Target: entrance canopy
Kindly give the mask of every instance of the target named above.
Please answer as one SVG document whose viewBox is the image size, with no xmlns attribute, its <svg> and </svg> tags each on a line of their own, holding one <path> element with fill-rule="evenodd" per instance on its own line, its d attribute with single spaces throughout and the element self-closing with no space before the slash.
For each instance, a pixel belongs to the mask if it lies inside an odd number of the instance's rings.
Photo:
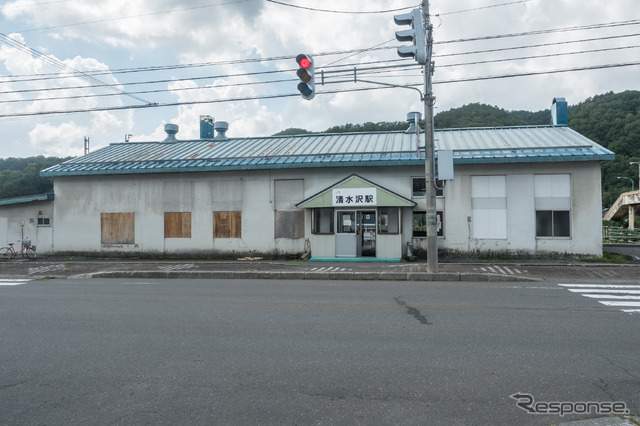
<svg viewBox="0 0 640 426">
<path fill-rule="evenodd" d="M 296 204 L 297 208 L 327 208 L 336 207 L 340 208 L 395 207 L 414 207 L 417 203 L 355 174 L 353 174 L 331 186 Z"/>
</svg>

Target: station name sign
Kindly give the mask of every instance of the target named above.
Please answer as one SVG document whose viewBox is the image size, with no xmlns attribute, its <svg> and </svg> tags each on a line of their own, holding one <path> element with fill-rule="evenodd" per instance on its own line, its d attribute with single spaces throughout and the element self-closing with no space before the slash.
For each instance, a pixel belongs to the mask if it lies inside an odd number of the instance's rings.
<svg viewBox="0 0 640 426">
<path fill-rule="evenodd" d="M 332 205 L 335 207 L 369 206 L 377 206 L 377 192 L 376 188 L 340 188 L 332 190 Z"/>
</svg>

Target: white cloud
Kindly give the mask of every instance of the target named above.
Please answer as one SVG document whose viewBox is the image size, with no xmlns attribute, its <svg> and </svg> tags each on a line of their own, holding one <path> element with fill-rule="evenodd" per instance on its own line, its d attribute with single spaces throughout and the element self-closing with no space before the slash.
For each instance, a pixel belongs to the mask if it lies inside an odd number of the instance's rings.
<svg viewBox="0 0 640 426">
<path fill-rule="evenodd" d="M 292 57 L 301 52 L 314 54 L 317 70 L 351 69 L 359 63 L 399 59 L 393 49 L 331 55 L 325 53 L 401 44 L 394 39 L 394 31 L 404 29 L 393 24 L 393 14 L 334 14 L 289 7 L 263 1 L 232 2 L 207 2 L 203 5 L 167 0 L 88 2 L 73 0 L 62 4 L 23 0 L 14 0 L 1 5 L 0 25 L 8 32 L 49 27 L 45 30 L 29 31 L 13 37 L 79 70 L 108 72 L 96 77 L 108 84 L 122 83 L 127 92 L 169 90 L 136 96 L 93 96 L 110 94 L 108 87 L 70 88 L 89 84 L 85 79 L 57 79 L 32 82 L 8 82 L 8 78 L 0 79 L 1 91 L 41 88 L 39 92 L 6 93 L 0 97 L 0 115 L 16 111 L 37 112 L 45 108 L 63 110 L 141 104 L 140 98 L 150 102 L 205 102 L 179 106 L 63 116 L 36 116 L 31 120 L 10 122 L 7 128 L 12 140 L 32 141 L 1 155 L 34 155 L 47 148 L 81 150 L 83 136 L 90 136 L 93 146 L 122 141 L 125 134 L 132 133 L 134 141 L 164 139 L 163 124 L 170 122 L 180 124 L 179 140 L 199 137 L 199 115 L 208 115 L 230 123 L 229 136 L 265 136 L 292 126 L 319 131 L 338 124 L 404 120 L 408 111 L 423 111 L 418 92 L 402 88 L 367 91 L 345 92 L 375 86 L 369 83 L 349 81 L 353 76 L 326 74 L 327 85 L 317 85 L 318 95 L 310 102 L 295 96 L 269 100 L 259 97 L 297 93 L 294 59 L 149 72 L 110 74 L 108 70 L 185 63 L 244 61 L 249 58 Z M 446 1 L 432 0 L 431 11 L 434 26 L 436 71 L 434 82 L 437 112 L 476 101 L 505 108 L 536 110 L 548 108 L 553 97 L 565 96 L 571 104 L 610 90 L 639 89 L 638 67 L 451 83 L 445 81 L 537 71 L 560 69 L 637 60 L 640 49 L 515 60 L 514 58 L 635 44 L 633 38 L 570 44 L 556 44 L 564 41 L 635 32 L 635 27 L 602 28 L 590 31 L 553 32 L 520 37 L 486 38 L 491 36 L 626 20 L 637 4 L 631 0 L 619 0 L 607 5 L 579 0 L 533 1 L 451 14 L 489 4 L 472 0 Z M 60 71 L 42 61 L 3 44 L 0 48 L 0 62 L 7 77 Z M 372 11 L 415 6 L 408 0 L 352 2 L 327 0 L 309 7 L 347 11 Z M 410 72 L 358 74 L 358 78 L 395 84 L 417 84 L 421 91 L 422 76 L 417 66 Z M 550 44 L 543 47 L 477 54 L 468 52 L 522 46 L 530 44 Z M 43 102 L 2 103 L 6 100 L 75 96 L 83 97 Z M 264 76 L 250 73 L 278 70 L 288 72 Z M 74 142 L 51 140 L 72 133 Z M 510 57 L 510 62 L 471 63 L 501 59 Z M 483 36 L 481 41 L 450 42 Z M 135 83 L 172 79 L 171 83 Z M 219 100 L 249 98 L 238 103 Z M 275 84 L 264 80 L 291 80 Z M 416 65 L 410 58 L 401 64 Z"/>
<path fill-rule="evenodd" d="M 49 123 L 39 123 L 28 133 L 30 145 L 46 156 L 60 156 L 81 155 L 83 146 L 78 144 L 78 141 L 83 141 L 86 134 L 86 129 L 73 122 L 67 122 L 54 126 Z"/>
</svg>

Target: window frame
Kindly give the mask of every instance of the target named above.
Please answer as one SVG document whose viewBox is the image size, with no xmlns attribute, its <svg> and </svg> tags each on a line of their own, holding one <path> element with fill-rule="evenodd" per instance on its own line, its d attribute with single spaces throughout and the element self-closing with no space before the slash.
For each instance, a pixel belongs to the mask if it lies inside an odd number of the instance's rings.
<svg viewBox="0 0 640 426">
<path fill-rule="evenodd" d="M 424 177 L 415 177 L 415 176 L 411 178 L 411 182 L 412 194 L 411 198 L 422 198 L 426 197 L 426 182 Z M 435 183 L 436 187 L 436 198 L 444 198 L 444 193 L 445 181 L 443 181 L 436 179 Z M 424 184 L 424 193 L 417 193 L 414 191 L 416 179 Z"/>
<path fill-rule="evenodd" d="M 402 230 L 401 212 L 399 207 L 379 207 L 377 213 L 377 233 L 380 235 L 396 235 L 401 234 Z M 387 216 L 388 220 L 394 220 L 388 215 L 383 215 L 384 210 L 395 211 L 396 232 L 384 231 L 382 222 L 383 220 L 383 216 Z M 390 225 L 389 221 L 386 226 L 389 227 Z"/>
<path fill-rule="evenodd" d="M 427 230 L 426 211 L 422 210 L 412 210 L 412 238 L 427 238 Z M 416 215 L 422 215 L 423 219 L 423 223 L 421 226 L 424 230 L 416 231 Z M 417 232 L 421 233 L 417 236 Z"/>
<path fill-rule="evenodd" d="M 564 209 L 557 209 L 555 210 L 536 210 L 535 215 L 536 225 L 535 230 L 537 239 L 572 239 L 571 224 L 571 211 Z M 539 214 L 543 214 L 549 213 L 550 215 L 551 222 L 548 227 L 550 228 L 550 235 L 541 235 L 539 231 L 540 229 Z M 568 235 L 557 235 L 561 225 L 556 222 L 560 214 L 566 214 L 566 223 L 565 225 L 568 231 Z"/>
<path fill-rule="evenodd" d="M 313 235 L 335 235 L 335 208 L 329 208 L 323 207 L 325 208 L 312 208 L 312 227 L 311 231 Z M 322 232 L 318 231 L 316 221 L 320 212 L 320 211 L 324 211 L 328 213 L 329 217 L 329 232 Z"/>
<path fill-rule="evenodd" d="M 534 205 L 535 235 L 536 239 L 572 239 L 572 216 L 571 187 L 572 181 L 570 173 L 553 173 L 551 174 L 538 174 L 534 175 Z M 549 217 L 545 219 L 545 224 L 540 220 L 543 215 L 548 215 Z M 545 231 L 549 229 L 549 236 Z M 559 231 L 566 230 L 566 234 Z M 541 224 L 545 226 L 543 231 Z"/>
<path fill-rule="evenodd" d="M 427 233 L 426 210 L 412 210 L 412 238 L 426 238 L 428 234 Z M 424 232 L 424 235 L 416 235 L 416 231 L 414 227 L 415 222 L 414 215 L 417 214 L 422 214 L 424 218 L 424 231 L 417 231 L 421 233 Z M 438 238 L 444 238 L 444 210 L 437 210 L 436 213 L 438 217 L 441 217 L 441 226 L 439 231 L 438 229 L 436 234 Z M 437 224 L 437 217 L 436 222 Z"/>
</svg>

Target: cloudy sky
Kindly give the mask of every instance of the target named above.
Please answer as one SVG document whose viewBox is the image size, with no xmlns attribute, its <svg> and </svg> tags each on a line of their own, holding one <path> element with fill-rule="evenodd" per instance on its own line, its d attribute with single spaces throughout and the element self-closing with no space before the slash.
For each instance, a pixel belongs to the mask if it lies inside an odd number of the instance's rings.
<svg viewBox="0 0 640 426">
<path fill-rule="evenodd" d="M 423 110 L 418 91 L 403 88 L 391 88 L 376 83 L 422 86 L 421 68 L 410 58 L 398 58 L 395 31 L 405 29 L 394 24 L 392 15 L 409 12 L 420 0 L 372 0 L 347 2 L 342 0 L 114 0 L 99 2 L 83 0 L 0 0 L 0 157 L 23 157 L 35 155 L 82 155 L 85 136 L 90 138 L 91 150 L 129 138 L 133 142 L 164 139 L 164 123 L 179 124 L 178 139 L 199 138 L 199 115 L 207 115 L 229 123 L 229 137 L 266 136 L 291 127 L 320 131 L 339 124 L 405 120 L 407 112 Z M 636 0 L 585 1 L 581 0 L 431 0 L 430 11 L 434 40 L 436 112 L 478 102 L 506 109 L 536 111 L 549 108 L 553 97 L 565 97 L 572 105 L 598 94 L 640 89 L 640 15 Z M 295 56 L 301 52 L 313 55 L 317 74 L 324 70 L 325 84 L 316 86 L 317 96 L 309 102 L 298 95 Z"/>
</svg>

